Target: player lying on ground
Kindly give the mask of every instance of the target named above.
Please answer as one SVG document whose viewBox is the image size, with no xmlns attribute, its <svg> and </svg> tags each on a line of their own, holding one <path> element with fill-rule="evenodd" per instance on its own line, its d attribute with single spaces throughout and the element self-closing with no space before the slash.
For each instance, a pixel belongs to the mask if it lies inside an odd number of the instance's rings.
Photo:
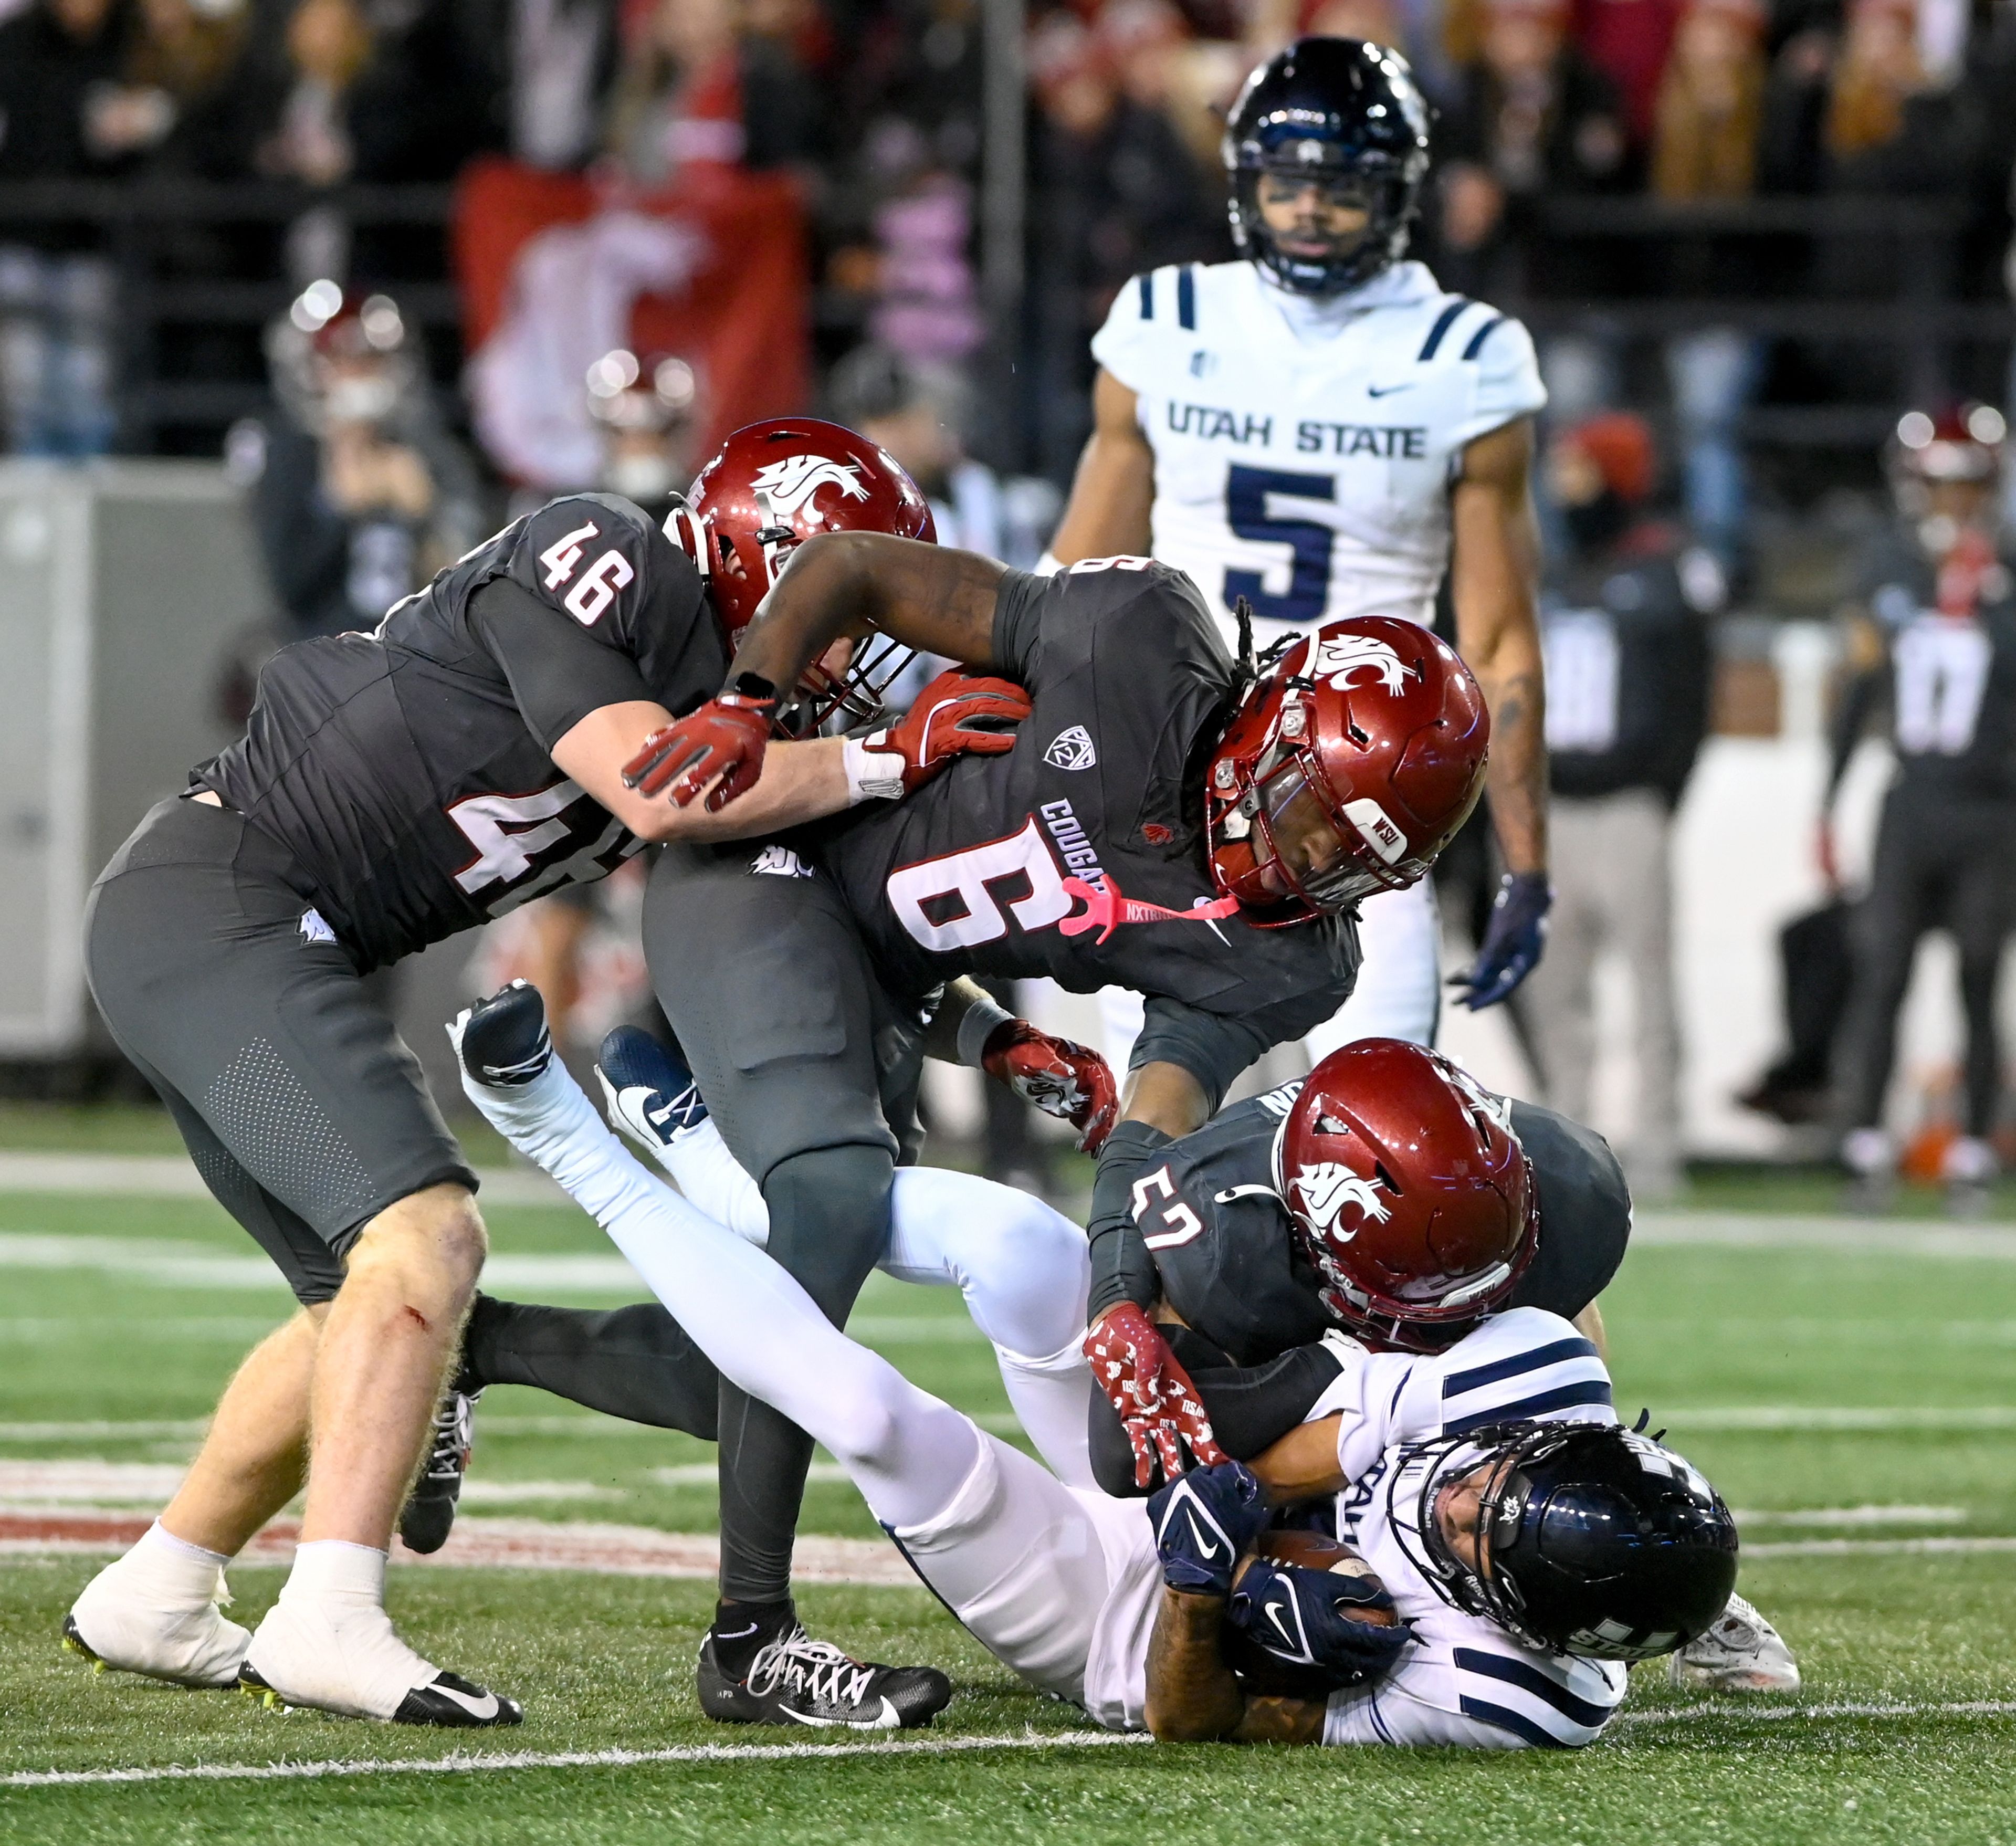
<svg viewBox="0 0 2016 1846">
<path fill-rule="evenodd" d="M 770 696 L 841 646 L 915 646 L 1016 682 L 1031 708 L 989 773 L 919 790 L 916 826 L 819 825 L 751 853 L 668 848 L 653 871 L 643 931 L 659 997 L 732 1153 L 764 1191 L 772 1255 L 840 1324 L 887 1244 L 892 1175 L 920 1140 L 914 1105 L 923 1031 L 937 988 L 958 974 L 1047 975 L 1081 992 L 1119 982 L 1150 996 L 1126 1107 L 1100 1156 L 1094 1223 L 1124 1222 L 1130 1176 L 1147 1153 L 1207 1119 L 1230 1081 L 1264 1052 L 1331 1014 L 1348 991 L 1357 960 L 1352 907 L 1368 892 L 1420 876 L 1476 799 L 1488 724 L 1474 682 L 1452 653 L 1413 624 L 1374 621 L 1330 629 L 1263 671 L 1229 655 L 1189 581 L 1143 559 L 1105 560 L 1043 580 L 977 556 L 892 538 L 819 529 L 850 477 L 808 439 L 774 462 L 730 454 L 703 479 L 676 529 L 709 565 L 732 556 L 765 599 L 738 646 L 728 687 L 657 739 L 639 786 L 685 799 L 717 775 L 716 797 L 730 801 L 761 761 L 775 721 Z M 723 1720 L 793 1724 L 792 1713 L 747 1689 L 747 1668 L 772 1639 L 793 1629 L 790 1557 L 812 1440 L 728 1384 L 721 1414 L 722 1602 L 696 1669 L 703 1709 Z M 929 700 L 911 721 L 931 729 Z"/>
<path fill-rule="evenodd" d="M 1137 1238 L 1154 1281 L 1145 1306 L 1173 1357 L 1172 1399 L 1150 1418 L 1124 1384 L 1109 1402 L 1067 1351 L 1037 1366 L 1003 1347 L 1002 1326 L 1016 1323 L 1049 1336 L 1084 1304 L 1083 1241 L 1045 1207 L 964 1175 L 922 1168 L 898 1172 L 887 1272 L 963 1287 L 976 1322 L 994 1339 L 1012 1404 L 1053 1474 L 1123 1497 L 1146 1493 L 1161 1479 L 1161 1456 L 1202 1427 L 1227 1456 L 1250 1461 L 1301 1423 L 1359 1350 L 1441 1352 L 1507 1308 L 1537 1306 L 1579 1323 L 1602 1356 L 1596 1297 L 1621 1263 L 1629 1236 L 1631 1204 L 1621 1171 L 1603 1139 L 1546 1110 L 1492 1096 L 1448 1061 L 1412 1045 L 1371 1040 L 1330 1055 L 1309 1078 L 1229 1108 L 1177 1143 L 1136 1187 Z M 574 1353 L 574 1316 L 479 1296 L 458 1387 L 473 1393 L 490 1382 L 535 1384 L 571 1395 L 589 1370 L 609 1388 L 589 1401 L 607 1412 L 706 1435 L 691 1406 L 707 1402 L 708 1373 L 675 1320 L 653 1304 L 603 1316 L 606 1350 L 587 1368 Z M 689 1072 L 646 1034 L 621 1027 L 605 1042 L 600 1065 L 611 1124 L 652 1153 L 696 1208 L 761 1247 L 769 1236 L 762 1199 L 722 1143 Z M 1713 1625 L 1671 1659 L 1674 1682 L 1695 1690 L 1796 1692 L 1799 1669 L 1777 1631 L 1745 1600 L 1735 1596 Z"/>
<path fill-rule="evenodd" d="M 1602 1138 L 1546 1109 L 1494 1096 L 1437 1053 L 1391 1040 L 1366 1040 L 1330 1054 L 1306 1079 L 1224 1110 L 1207 1128 L 1179 1142 L 1135 1189 L 1136 1229 L 1128 1240 L 1139 1310 L 1159 1326 L 1178 1367 L 1174 1397 L 1148 1417 L 1132 1393 L 1121 1388 L 1096 1408 L 1090 1444 L 1094 1476 L 1109 1493 L 1146 1493 L 1203 1420 L 1215 1445 L 1248 1460 L 1306 1416 L 1356 1351 L 1441 1355 L 1504 1311 L 1538 1307 L 1575 1322 L 1589 1338 L 1575 1349 L 1604 1355 L 1597 1297 L 1621 1264 L 1630 1234 L 1631 1202 L 1621 1168 Z M 1701 1690 L 1796 1692 L 1799 1669 L 1780 1635 L 1747 1600 L 1736 1596 L 1710 1628 L 1671 1657 L 1675 1683 Z M 1529 1378 L 1521 1415 L 1585 1386 L 1548 1375 Z"/>
<path fill-rule="evenodd" d="M 1248 1470 L 1229 1463 L 1190 1475 L 1143 1504 L 1067 1486 L 835 1330 L 798 1285 L 761 1253 L 675 1196 L 620 1147 L 545 1043 L 539 1010 L 513 999 L 458 1022 L 466 1089 L 488 1119 L 596 1218 L 699 1348 L 743 1389 L 774 1403 L 830 1449 L 918 1574 L 973 1634 L 1031 1685 L 1078 1704 L 1100 1724 L 1176 1739 L 1562 1746 L 1592 1741 L 1625 1695 L 1627 1663 L 1685 1645 L 1726 1605 L 1736 1576 L 1736 1533 L 1725 1506 L 1679 1456 L 1618 1427 L 1601 1360 L 1559 1317 L 1521 1308 L 1489 1322 L 1442 1357 L 1356 1352 L 1309 1423 Z M 1347 1567 L 1341 1572 L 1254 1556 L 1278 1503 L 1332 1501 L 1335 1535 L 1353 1557 L 1291 1539 L 1276 1547 Z M 1537 1376 L 1553 1385 L 1554 1406 L 1520 1420 Z M 1366 1609 L 1398 1617 L 1385 1625 L 1354 1617 Z M 883 1726 L 904 1721 L 891 1701 Z"/>
<path fill-rule="evenodd" d="M 733 638 L 712 580 L 626 500 L 592 494 L 561 499 L 506 528 L 393 610 L 375 633 L 307 641 L 268 665 L 246 736 L 192 773 L 189 794 L 153 810 L 98 880 L 86 917 L 85 962 L 97 1004 L 121 1047 L 161 1095 L 207 1185 L 282 1268 L 304 1311 L 254 1351 L 231 1382 L 190 1473 L 153 1531 L 85 1591 L 67 1625 L 72 1645 L 107 1662 L 200 1685 L 263 1684 L 295 1702 L 355 1715 L 455 1725 L 516 1722 L 517 1707 L 437 1668 L 400 1642 L 381 1606 L 387 1547 L 423 1448 L 486 1246 L 474 1176 L 363 977 L 374 970 L 560 886 L 599 879 L 648 840 L 736 837 L 905 793 L 959 750 L 999 749 L 1022 701 L 1012 687 L 982 692 L 978 732 L 961 721 L 973 703 L 941 689 L 929 736 L 898 725 L 873 750 L 835 739 L 779 746 L 760 783 L 726 814 L 658 801 L 626 784 L 624 769 L 643 741 L 719 687 Z M 287 1585 L 254 1638 L 216 1617 L 211 1600 L 220 1567 L 307 1481 L 302 1541 Z M 895 465 L 866 444 L 828 522 L 929 537 L 929 508 Z"/>
</svg>

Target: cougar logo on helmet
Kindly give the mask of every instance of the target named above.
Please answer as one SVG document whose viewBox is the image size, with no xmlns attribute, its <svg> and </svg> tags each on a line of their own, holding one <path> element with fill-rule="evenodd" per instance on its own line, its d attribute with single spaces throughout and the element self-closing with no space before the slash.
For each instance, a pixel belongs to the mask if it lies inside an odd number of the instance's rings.
<svg viewBox="0 0 2016 1846">
<path fill-rule="evenodd" d="M 1517 1139 L 1512 1123 L 1510 1099 L 1485 1090 L 1467 1071 L 1451 1062 L 1447 1067 L 1450 1081 L 1467 1100 L 1481 1110 L 1501 1131 Z"/>
<path fill-rule="evenodd" d="M 837 484 L 847 498 L 859 500 L 869 498 L 868 488 L 859 481 L 858 468 L 813 453 L 790 455 L 757 470 L 751 483 L 754 492 L 767 495 L 772 508 L 780 516 L 791 516 L 809 501 L 822 485 Z"/>
<path fill-rule="evenodd" d="M 1294 1182 L 1305 1214 L 1320 1231 L 1342 1243 L 1355 1239 L 1363 1222 L 1345 1230 L 1338 1226 L 1337 1219 L 1348 1207 L 1356 1206 L 1363 1214 L 1364 1222 L 1382 1223 L 1390 1216 L 1390 1209 L 1380 1194 L 1377 1182 L 1336 1162 L 1299 1168 Z"/>
<path fill-rule="evenodd" d="M 1319 634 L 1309 671 L 1312 677 L 1331 676 L 1330 685 L 1342 691 L 1355 684 L 1370 684 L 1371 681 L 1354 681 L 1351 676 L 1360 668 L 1370 667 L 1387 693 L 1397 694 L 1417 668 L 1402 660 L 1388 643 L 1375 637 L 1355 632 Z"/>
</svg>

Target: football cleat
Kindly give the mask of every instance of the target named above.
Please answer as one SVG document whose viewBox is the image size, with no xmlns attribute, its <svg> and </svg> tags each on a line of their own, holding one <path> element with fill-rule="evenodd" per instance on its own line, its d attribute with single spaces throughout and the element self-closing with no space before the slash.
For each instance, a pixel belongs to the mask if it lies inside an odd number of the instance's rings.
<svg viewBox="0 0 2016 1846">
<path fill-rule="evenodd" d="M 168 1609 L 137 1589 L 128 1560 L 121 1560 L 94 1577 L 68 1612 L 63 1624 L 63 1646 L 98 1668 L 129 1671 L 194 1689 L 221 1689 L 233 1686 L 252 1637 L 246 1629 L 222 1617 L 214 1600 L 196 1608 Z"/>
<path fill-rule="evenodd" d="M 400 1640 L 383 1608 L 330 1606 L 284 1592 L 261 1621 L 237 1676 L 239 1689 L 272 1708 L 304 1707 L 403 1724 L 454 1728 L 484 1728 L 517 1725 L 524 1718 L 522 1705 L 430 1664 Z"/>
<path fill-rule="evenodd" d="M 532 1081 L 545 1071 L 553 1055 L 543 999 L 535 986 L 518 979 L 479 1003 L 463 1017 L 457 1048 L 465 1068 L 476 1081 L 491 1088 L 519 1087 Z"/>
<path fill-rule="evenodd" d="M 697 1675 L 700 1702 L 707 1715 L 718 1722 L 877 1731 L 926 1727 L 952 1697 L 952 1683 L 944 1673 L 928 1667 L 897 1668 L 856 1661 L 830 1643 L 815 1641 L 795 1622 L 756 1653 L 745 1680 L 732 1679 L 718 1662 L 711 1632 L 700 1646 Z"/>
<path fill-rule="evenodd" d="M 482 1389 L 463 1390 L 451 1387 L 434 1416 L 427 1459 L 401 1514 L 398 1535 L 408 1549 L 424 1555 L 438 1552 L 450 1534 L 473 1446 L 473 1416 Z"/>
<path fill-rule="evenodd" d="M 692 1074 L 675 1051 L 639 1027 L 621 1025 L 607 1034 L 601 1042 L 596 1067 L 604 1094 L 607 1114 L 612 1126 L 654 1155 L 708 1120 L 708 1110 Z"/>
<path fill-rule="evenodd" d="M 1710 1692 L 1797 1693 L 1802 1676 L 1789 1647 L 1770 1623 L 1744 1598 L 1732 1594 L 1724 1610 L 1701 1635 L 1669 1657 L 1669 1677 L 1677 1689 Z"/>
</svg>

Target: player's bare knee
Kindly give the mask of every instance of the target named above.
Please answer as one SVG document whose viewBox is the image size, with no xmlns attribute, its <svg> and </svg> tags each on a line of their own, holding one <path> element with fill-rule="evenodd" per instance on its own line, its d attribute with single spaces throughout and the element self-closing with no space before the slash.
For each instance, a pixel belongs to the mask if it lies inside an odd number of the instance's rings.
<svg viewBox="0 0 2016 1846">
<path fill-rule="evenodd" d="M 444 1184 L 400 1200 L 366 1225 L 348 1255 L 347 1268 L 351 1282 L 364 1276 L 383 1276 L 415 1298 L 414 1311 L 427 1318 L 419 1297 L 425 1297 L 436 1310 L 459 1315 L 473 1290 L 487 1253 L 487 1232 L 471 1194 L 459 1186 Z"/>
</svg>

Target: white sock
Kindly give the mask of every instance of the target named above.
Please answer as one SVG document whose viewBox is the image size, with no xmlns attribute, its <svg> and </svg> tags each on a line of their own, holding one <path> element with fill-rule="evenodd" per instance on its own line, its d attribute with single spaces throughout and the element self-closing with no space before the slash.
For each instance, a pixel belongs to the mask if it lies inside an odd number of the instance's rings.
<svg viewBox="0 0 2016 1846">
<path fill-rule="evenodd" d="M 157 1520 L 121 1560 L 121 1573 L 130 1583 L 144 1582 L 149 1596 L 169 1610 L 193 1610 L 218 1600 L 221 1587 L 221 1571 L 229 1560 L 226 1555 L 190 1544 L 171 1535 Z"/>
<path fill-rule="evenodd" d="M 698 1209 L 758 1248 L 766 1247 L 770 1228 L 767 1207 L 758 1187 L 730 1152 L 711 1118 L 676 1136 L 670 1146 L 652 1150 L 683 1196 Z"/>
<path fill-rule="evenodd" d="M 297 1546 L 292 1569 L 281 1593 L 283 1598 L 308 1599 L 326 1605 L 333 1617 L 340 1610 L 364 1608 L 382 1609 L 388 1553 L 373 1547 L 344 1541 L 327 1540 L 303 1542 Z"/>
<path fill-rule="evenodd" d="M 592 1214 L 690 1337 L 731 1382 L 794 1421 L 841 1460 L 879 1519 L 897 1524 L 913 1521 L 946 1502 L 970 1469 L 978 1437 L 970 1420 L 907 1382 L 887 1362 L 836 1330 L 800 1284 L 781 1267 L 655 1179 L 617 1140 L 557 1059 L 531 1083 L 503 1090 L 463 1080 L 466 1094 L 490 1121 Z"/>
</svg>

